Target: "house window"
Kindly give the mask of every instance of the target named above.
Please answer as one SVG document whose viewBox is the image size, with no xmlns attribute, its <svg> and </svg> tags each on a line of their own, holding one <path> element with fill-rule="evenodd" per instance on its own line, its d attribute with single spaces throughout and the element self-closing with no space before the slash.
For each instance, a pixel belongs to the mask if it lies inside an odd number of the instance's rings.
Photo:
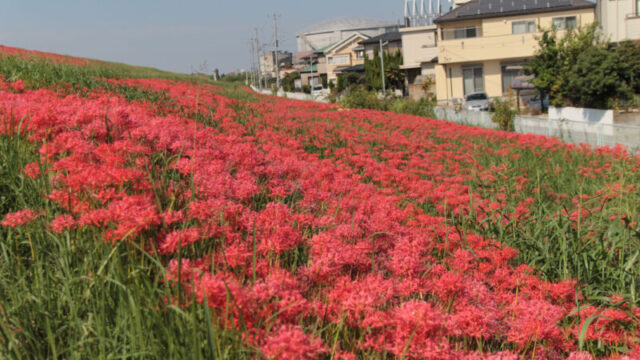
<svg viewBox="0 0 640 360">
<path fill-rule="evenodd" d="M 328 57 L 328 64 L 331 65 L 348 65 L 349 63 L 349 55 L 341 55 L 337 56 L 334 56 Z"/>
<path fill-rule="evenodd" d="M 512 34 L 536 33 L 536 25 L 534 20 L 529 20 L 531 21 L 521 21 L 513 22 L 512 25 Z"/>
<path fill-rule="evenodd" d="M 477 37 L 477 28 L 475 27 L 468 27 L 464 28 L 458 28 L 454 29 L 454 39 L 474 38 Z"/>
<path fill-rule="evenodd" d="M 360 50 L 356 51 L 356 59 L 360 60 L 364 59 L 365 55 L 365 51 L 363 50 Z"/>
<path fill-rule="evenodd" d="M 556 29 L 561 30 L 566 30 L 575 29 L 577 26 L 577 20 L 576 16 L 571 16 L 569 17 L 559 17 L 553 18 L 553 25 Z"/>
<path fill-rule="evenodd" d="M 640 0 L 637 0 L 636 3 L 636 15 L 639 16 L 640 16 Z"/>
<path fill-rule="evenodd" d="M 464 92 L 465 96 L 472 93 L 480 92 L 484 92 L 483 70 L 482 66 L 476 66 L 474 67 L 467 67 L 463 68 L 463 78 Z"/>
<path fill-rule="evenodd" d="M 503 63 L 501 67 L 502 79 L 502 89 L 503 93 L 508 92 L 512 87 L 513 82 L 516 77 L 524 75 L 524 63 L 521 62 L 517 63 Z"/>
<path fill-rule="evenodd" d="M 463 27 L 444 29 L 441 30 L 441 34 L 442 40 L 449 40 L 460 39 L 481 37 L 482 33 L 481 28 L 477 26 L 471 27 Z"/>
</svg>

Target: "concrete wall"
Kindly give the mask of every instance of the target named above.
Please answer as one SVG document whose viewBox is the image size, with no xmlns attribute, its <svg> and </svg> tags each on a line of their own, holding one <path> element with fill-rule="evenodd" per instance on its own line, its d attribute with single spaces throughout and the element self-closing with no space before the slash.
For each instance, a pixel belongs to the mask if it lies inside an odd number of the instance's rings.
<svg viewBox="0 0 640 360">
<path fill-rule="evenodd" d="M 310 94 L 294 92 L 287 92 L 279 91 L 277 96 L 291 99 L 309 101 L 313 101 L 325 103 L 329 102 L 325 95 L 315 96 L 310 95 Z M 258 93 L 265 95 L 274 95 L 270 90 L 262 90 L 252 87 L 252 90 Z"/>
<path fill-rule="evenodd" d="M 445 120 L 468 125 L 494 129 L 498 128 L 497 124 L 492 121 L 489 113 L 488 112 L 457 110 L 451 108 L 435 107 L 434 110 L 437 119 Z"/>
<path fill-rule="evenodd" d="M 550 106 L 548 114 L 550 119 L 559 120 L 564 119 L 572 121 L 593 123 L 610 124 L 614 123 L 614 110 L 606 110 L 583 108 L 568 107 L 560 108 Z"/>
</svg>

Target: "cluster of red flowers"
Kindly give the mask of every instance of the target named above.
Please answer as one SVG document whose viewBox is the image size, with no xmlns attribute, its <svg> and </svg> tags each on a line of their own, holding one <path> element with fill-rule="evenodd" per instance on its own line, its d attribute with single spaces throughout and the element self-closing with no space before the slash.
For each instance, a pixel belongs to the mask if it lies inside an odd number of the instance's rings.
<svg viewBox="0 0 640 360">
<path fill-rule="evenodd" d="M 501 168 L 479 166 L 473 152 L 495 150 L 478 149 L 478 142 L 507 142 L 518 147 L 575 150 L 572 146 L 541 137 L 502 133 L 419 118 L 364 110 L 343 111 L 335 106 L 265 98 L 254 104 L 222 97 L 216 87 L 157 80 L 128 80 L 121 83 L 166 93 L 171 98 L 173 111 L 159 116 L 153 104 L 131 103 L 113 94 L 98 92 L 89 97 L 65 96 L 46 90 L 12 92 L 9 84 L 0 85 L 0 119 L 11 126 L 0 126 L 0 131 L 13 132 L 20 123 L 40 146 L 41 166 L 32 163 L 25 168 L 26 176 L 48 176 L 54 188 L 47 196 L 65 212 L 48 222 L 53 233 L 99 229 L 107 242 L 135 241 L 167 258 L 168 281 L 178 282 L 184 292 L 209 305 L 219 325 L 244 331 L 246 342 L 259 348 L 268 359 L 312 359 L 329 354 L 338 359 L 368 358 L 381 353 L 405 359 L 516 359 L 522 356 L 539 359 L 591 359 L 591 355 L 577 351 L 582 327 L 590 319 L 586 339 L 633 350 L 629 358 L 640 355 L 637 323 L 640 310 L 631 308 L 605 309 L 575 304 L 582 299 L 575 281 L 548 282 L 535 275 L 535 269 L 511 264 L 518 252 L 494 240 L 460 230 L 446 221 L 446 214 L 474 214 L 479 220 L 492 216 L 490 209 L 506 209 L 506 199 L 497 202 L 468 186 L 468 181 L 487 182 L 501 175 Z M 36 219 L 39 208 L 8 215 L 1 225 L 18 227 Z M 523 198 L 508 216 L 515 219 L 527 217 L 532 199 Z M 623 156 L 621 149 L 599 150 L 603 158 Z M 428 214 L 419 204 L 432 203 L 439 215 Z M 526 175 L 513 180 L 514 188 L 529 181 Z M 497 156 L 515 156 L 507 146 Z"/>
<path fill-rule="evenodd" d="M 37 58 L 44 59 L 57 63 L 66 63 L 78 65 L 88 65 L 91 61 L 87 59 L 75 57 L 61 55 L 53 53 L 39 51 L 37 50 L 29 50 L 18 48 L 11 47 L 0 45 L 0 57 L 4 56 L 8 56 L 24 58 Z"/>
</svg>

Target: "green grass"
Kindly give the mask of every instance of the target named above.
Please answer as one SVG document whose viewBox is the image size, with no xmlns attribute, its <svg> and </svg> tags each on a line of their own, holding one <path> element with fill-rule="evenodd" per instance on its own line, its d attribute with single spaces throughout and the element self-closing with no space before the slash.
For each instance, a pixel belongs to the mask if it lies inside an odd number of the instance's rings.
<svg viewBox="0 0 640 360">
<path fill-rule="evenodd" d="M 63 93 L 74 93 L 85 95 L 96 89 L 100 88 L 123 95 L 129 101 L 147 101 L 155 103 L 167 100 L 165 94 L 145 89 L 109 83 L 103 79 L 140 78 L 156 78 L 195 83 L 213 83 L 211 79 L 200 75 L 191 75 L 168 72 L 150 68 L 133 66 L 122 64 L 97 61 L 92 61 L 85 65 L 79 66 L 74 64 L 53 62 L 45 58 L 34 56 L 26 58 L 0 55 L 0 75 L 7 81 L 12 82 L 19 79 L 23 81 L 27 89 L 54 88 Z"/>
</svg>

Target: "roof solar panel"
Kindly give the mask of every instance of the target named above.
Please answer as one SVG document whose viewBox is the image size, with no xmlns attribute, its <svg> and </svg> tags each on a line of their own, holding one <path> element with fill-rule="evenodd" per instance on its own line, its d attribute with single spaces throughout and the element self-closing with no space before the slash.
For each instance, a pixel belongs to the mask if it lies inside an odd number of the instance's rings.
<svg viewBox="0 0 640 360">
<path fill-rule="evenodd" d="M 532 10 L 546 8 L 564 7 L 571 6 L 572 2 L 568 0 L 479 0 L 475 2 L 467 4 L 464 9 L 460 9 L 455 17 L 463 17 L 513 12 L 527 10 Z"/>
</svg>

